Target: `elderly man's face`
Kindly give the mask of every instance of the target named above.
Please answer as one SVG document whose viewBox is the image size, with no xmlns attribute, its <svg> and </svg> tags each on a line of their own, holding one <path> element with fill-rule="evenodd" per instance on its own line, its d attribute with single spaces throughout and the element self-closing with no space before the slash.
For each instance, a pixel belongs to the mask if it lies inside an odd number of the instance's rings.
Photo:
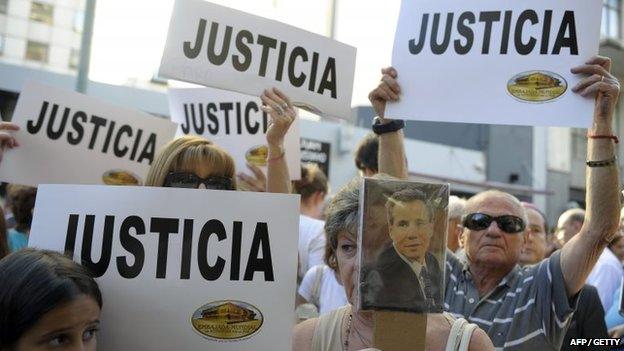
<svg viewBox="0 0 624 351">
<path fill-rule="evenodd" d="M 526 231 L 526 237 L 527 239 L 523 247 L 520 258 L 520 264 L 532 264 L 540 262 L 545 257 L 547 246 L 546 235 L 543 217 L 538 212 L 531 208 L 527 208 L 526 211 L 529 222 Z"/>
<path fill-rule="evenodd" d="M 393 207 L 392 212 L 393 221 L 389 221 L 389 234 L 398 252 L 408 259 L 412 261 L 424 262 L 424 256 L 429 247 L 430 239 L 433 232 L 433 228 L 427 207 L 422 201 L 415 201 L 411 202 L 399 202 Z"/>
<path fill-rule="evenodd" d="M 465 228 L 464 234 L 466 237 L 466 250 L 469 260 L 473 263 L 497 266 L 512 267 L 518 262 L 520 254 L 525 238 L 523 232 L 517 233 L 505 233 L 500 229 L 494 220 L 489 227 L 483 230 L 472 230 Z M 494 196 L 485 196 L 470 206 L 467 213 L 483 213 L 495 217 L 506 215 L 513 215 L 524 219 L 524 210 L 520 205 L 503 196 Z"/>
</svg>

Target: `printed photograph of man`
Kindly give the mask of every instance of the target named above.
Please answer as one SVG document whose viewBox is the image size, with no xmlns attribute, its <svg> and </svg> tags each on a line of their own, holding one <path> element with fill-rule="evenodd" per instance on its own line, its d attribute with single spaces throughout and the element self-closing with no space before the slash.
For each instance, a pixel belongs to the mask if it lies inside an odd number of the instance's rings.
<svg viewBox="0 0 624 351">
<path fill-rule="evenodd" d="M 367 293 L 363 294 L 362 301 L 363 308 L 417 312 L 442 312 L 442 299 L 440 285 L 443 277 L 439 262 L 429 250 L 434 231 L 434 216 L 432 207 L 428 203 L 425 193 L 417 189 L 408 188 L 393 193 L 387 200 L 385 205 L 388 228 L 389 243 L 382 248 L 376 261 L 366 269 L 366 287 Z"/>
</svg>

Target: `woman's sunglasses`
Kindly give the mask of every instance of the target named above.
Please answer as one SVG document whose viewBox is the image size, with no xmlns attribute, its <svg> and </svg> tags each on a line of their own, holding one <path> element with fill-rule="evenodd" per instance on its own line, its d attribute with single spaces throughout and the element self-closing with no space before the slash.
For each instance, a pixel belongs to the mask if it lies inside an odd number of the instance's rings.
<svg viewBox="0 0 624 351">
<path fill-rule="evenodd" d="M 165 187 L 185 188 L 190 188 L 197 189 L 202 183 L 207 189 L 220 190 L 234 190 L 232 179 L 227 177 L 219 176 L 210 176 L 206 178 L 201 178 L 193 173 L 187 172 L 172 172 L 167 175 L 164 184 Z"/>
<path fill-rule="evenodd" d="M 479 231 L 488 228 L 492 222 L 496 222 L 498 227 L 504 232 L 512 234 L 524 231 L 526 225 L 525 224 L 523 219 L 519 217 L 511 215 L 504 215 L 495 217 L 482 213 L 472 213 L 465 216 L 463 222 L 463 226 L 471 230 Z"/>
</svg>

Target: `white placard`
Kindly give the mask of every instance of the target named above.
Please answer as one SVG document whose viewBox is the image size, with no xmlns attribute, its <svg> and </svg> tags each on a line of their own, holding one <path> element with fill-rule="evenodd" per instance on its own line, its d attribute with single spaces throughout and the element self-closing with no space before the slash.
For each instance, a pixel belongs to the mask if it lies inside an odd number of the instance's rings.
<svg viewBox="0 0 624 351">
<path fill-rule="evenodd" d="M 98 349 L 106 351 L 118 350 L 189 351 L 212 350 L 234 351 L 257 350 L 291 350 L 297 259 L 297 238 L 299 197 L 294 195 L 170 188 L 51 185 L 40 185 L 28 246 L 74 253 L 73 258 L 93 271 L 102 291 L 104 303 Z M 239 320 L 211 314 L 212 307 L 232 309 L 243 312 Z M 216 332 L 252 334 L 229 340 L 217 339 Z"/>
<path fill-rule="evenodd" d="M 254 156 L 254 151 L 260 147 L 266 151 L 266 132 L 270 117 L 260 109 L 262 102 L 259 98 L 234 92 L 211 88 L 194 88 L 190 89 L 170 89 L 168 94 L 171 120 L 179 124 L 177 135 L 200 135 L 212 141 L 229 152 L 236 161 L 237 172 L 251 173 L 246 165 L 248 161 L 262 168 L 266 172 L 266 158 Z M 295 119 L 284 139 L 285 154 L 291 179 L 295 180 L 300 179 L 299 119 Z"/>
<path fill-rule="evenodd" d="M 570 69 L 585 62 L 598 52 L 602 0 L 537 0 L 513 1 L 483 0 L 479 1 L 429 0 L 403 0 L 395 37 L 392 64 L 397 70 L 402 92 L 401 101 L 387 105 L 386 116 L 403 119 L 516 125 L 589 127 L 593 112 L 593 99 L 581 97 L 570 90 L 584 77 L 571 74 Z"/>
<path fill-rule="evenodd" d="M 296 105 L 320 114 L 349 119 L 351 112 L 350 107 L 354 76 L 356 49 L 340 42 L 282 23 L 200 0 L 176 0 L 159 72 L 160 76 L 238 92 L 259 97 L 266 88 L 277 87 L 285 92 Z"/>
<path fill-rule="evenodd" d="M 20 126 L 20 130 L 14 134 L 21 146 L 5 152 L 0 169 L 0 179 L 7 182 L 35 186 L 42 183 L 81 184 L 143 184 L 151 163 L 157 151 L 175 136 L 176 125 L 168 120 L 160 118 L 141 112 L 118 107 L 104 101 L 71 91 L 30 81 L 25 84 L 18 101 L 13 117 L 12 122 Z"/>
</svg>

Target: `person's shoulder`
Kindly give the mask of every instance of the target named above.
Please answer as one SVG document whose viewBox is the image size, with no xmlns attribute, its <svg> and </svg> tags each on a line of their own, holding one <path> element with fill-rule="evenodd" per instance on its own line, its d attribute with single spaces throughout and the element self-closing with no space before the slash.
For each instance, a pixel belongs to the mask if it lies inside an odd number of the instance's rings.
<svg viewBox="0 0 624 351">
<path fill-rule="evenodd" d="M 493 344 L 490 338 L 485 331 L 478 327 L 473 331 L 472 337 L 471 337 L 468 350 L 471 351 L 481 351 L 494 350 Z"/>
<path fill-rule="evenodd" d="M 597 288 L 594 286 L 589 284 L 585 284 L 582 288 L 580 292 L 579 301 L 578 306 L 585 305 L 588 307 L 592 306 L 596 306 L 596 304 L 601 304 L 600 299 Z M 581 302 L 582 299 L 585 302 Z"/>
<path fill-rule="evenodd" d="M 28 236 L 24 233 L 20 232 L 14 228 L 12 228 L 7 231 L 7 237 L 9 241 L 19 242 L 26 241 L 27 241 Z"/>
<path fill-rule="evenodd" d="M 324 226 L 324 221 L 305 215 L 301 214 L 300 217 L 300 222 L 313 226 Z"/>
<path fill-rule="evenodd" d="M 305 229 L 314 232 L 322 231 L 324 228 L 325 222 L 321 220 L 317 219 L 304 215 L 300 215 L 300 226 Z"/>
<path fill-rule="evenodd" d="M 293 336 L 292 351 L 307 351 L 311 349 L 312 345 L 312 341 L 316 327 L 318 323 L 318 318 L 313 318 L 304 321 L 296 325 L 293 330 Z"/>
<path fill-rule="evenodd" d="M 607 249 L 606 247 L 601 255 L 602 258 L 604 255 L 603 264 L 604 264 L 614 268 L 619 271 L 623 271 L 622 264 L 615 254 L 608 248 Z"/>
<path fill-rule="evenodd" d="M 434 263 L 437 265 L 439 265 L 439 262 L 436 256 L 432 253 L 428 251 L 427 251 L 425 255 L 427 264 Z"/>
<path fill-rule="evenodd" d="M 399 263 L 405 263 L 398 254 L 395 249 L 393 245 L 386 245 L 382 250 L 379 255 L 377 259 L 376 266 L 379 268 L 388 268 L 393 266 Z"/>
</svg>

